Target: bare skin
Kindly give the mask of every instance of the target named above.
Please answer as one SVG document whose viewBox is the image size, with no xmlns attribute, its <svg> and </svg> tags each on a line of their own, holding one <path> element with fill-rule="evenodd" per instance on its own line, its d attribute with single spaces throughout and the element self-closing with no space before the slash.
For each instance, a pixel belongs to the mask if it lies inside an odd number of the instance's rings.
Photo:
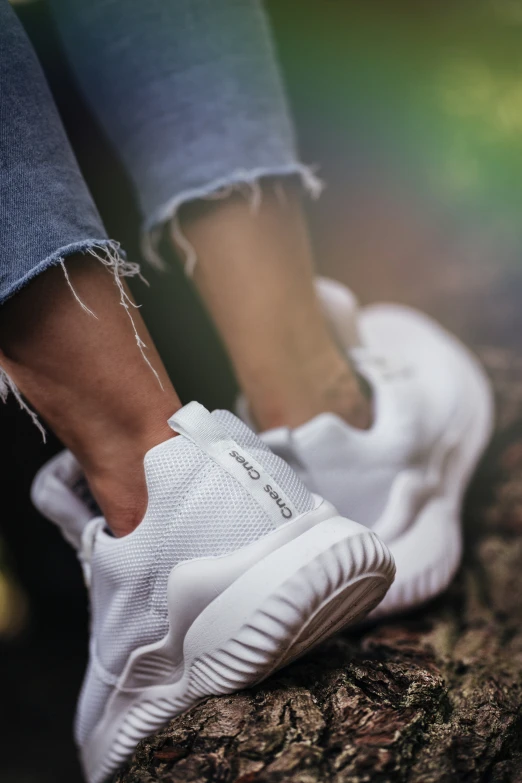
<svg viewBox="0 0 522 783">
<path fill-rule="evenodd" d="M 94 496 L 115 535 L 129 534 L 143 518 L 148 500 L 142 460 L 149 449 L 174 435 L 166 421 L 181 404 L 137 309 L 131 311 L 138 334 L 147 346 L 146 354 L 157 375 L 151 371 L 137 347 L 135 336 L 112 274 L 98 261 L 84 255 L 67 259 L 66 270 L 77 297 L 97 315 L 97 319 L 80 307 L 60 267 L 53 267 L 36 278 L 0 308 L 0 364 L 38 412 L 81 463 Z M 335 412 L 357 427 L 370 426 L 371 409 L 345 357 L 340 352 L 325 323 L 314 292 L 312 253 L 297 191 L 287 187 L 285 201 L 278 199 L 272 184 L 266 184 L 260 209 L 255 215 L 243 195 L 189 205 L 183 212 L 183 231 L 198 255 L 195 280 L 227 347 L 254 418 L 261 430 L 282 425 L 296 427 L 323 411 Z"/>
<path fill-rule="evenodd" d="M 314 292 L 312 251 L 297 189 L 286 185 L 283 198 L 279 198 L 272 182 L 264 184 L 261 205 L 255 215 L 245 195 L 237 194 L 222 200 L 201 201 L 187 206 L 181 216 L 183 233 L 196 252 L 195 282 L 212 316 L 228 350 L 240 384 L 249 403 L 253 417 L 261 430 L 283 425 L 295 427 L 322 412 L 334 412 L 356 427 L 367 428 L 371 422 L 370 405 L 346 359 L 341 353 L 327 327 Z"/>
<path fill-rule="evenodd" d="M 166 421 L 181 405 L 137 309 L 132 308 L 132 316 L 139 335 L 147 345 L 146 354 L 161 380 L 162 388 L 137 347 L 134 333 L 113 278 L 100 262 L 85 255 L 67 259 L 66 266 L 70 280 L 78 296 L 98 317 L 94 317 L 82 309 L 71 292 L 61 267 L 54 267 L 41 274 L 0 308 L 0 363 L 24 395 L 67 447 L 75 454 L 84 470 L 92 491 L 112 530 L 117 536 L 129 533 L 139 524 L 146 510 L 147 495 L 142 458 L 150 448 L 174 436 Z"/>
</svg>

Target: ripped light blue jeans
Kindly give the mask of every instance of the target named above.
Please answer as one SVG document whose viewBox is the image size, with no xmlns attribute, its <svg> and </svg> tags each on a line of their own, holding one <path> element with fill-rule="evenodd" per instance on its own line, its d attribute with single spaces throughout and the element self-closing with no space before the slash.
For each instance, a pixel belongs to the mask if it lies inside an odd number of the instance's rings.
<svg viewBox="0 0 522 783">
<path fill-rule="evenodd" d="M 257 0 L 49 0 L 68 60 L 81 91 L 124 164 L 134 184 L 143 215 L 143 244 L 150 259 L 154 261 L 156 241 L 164 223 L 174 219 L 181 204 L 245 183 L 254 185 L 261 176 L 298 175 L 312 191 L 317 184 L 312 174 L 297 158 L 293 133 L 264 13 Z M 139 268 L 126 262 L 116 241 L 108 237 L 74 157 L 34 51 L 7 0 L 0 0 L 0 303 L 18 291 L 30 279 L 74 253 L 89 251 L 111 265 L 117 274 L 131 274 Z"/>
</svg>

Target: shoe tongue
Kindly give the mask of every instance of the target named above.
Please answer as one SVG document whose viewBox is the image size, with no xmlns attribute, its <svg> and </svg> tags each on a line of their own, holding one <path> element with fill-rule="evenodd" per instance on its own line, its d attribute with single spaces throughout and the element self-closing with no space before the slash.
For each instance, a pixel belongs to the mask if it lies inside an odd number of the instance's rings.
<svg viewBox="0 0 522 783">
<path fill-rule="evenodd" d="M 209 412 L 197 402 L 191 402 L 176 412 L 169 420 L 170 427 L 181 435 L 180 439 L 194 445 L 218 466 L 244 488 L 276 526 L 296 515 L 312 508 L 313 500 L 310 494 L 283 462 L 271 452 L 267 445 L 234 415 L 224 411 Z"/>
<path fill-rule="evenodd" d="M 269 451 L 268 447 L 263 443 L 255 433 L 231 412 L 223 410 L 216 410 L 211 413 L 199 403 L 191 402 L 174 414 L 169 421 L 171 428 L 205 450 L 214 448 L 217 443 L 228 441 L 232 438 L 236 443 L 245 448 L 253 448 L 264 451 Z"/>
<path fill-rule="evenodd" d="M 83 532 L 87 523 L 97 516 L 99 512 L 95 507 L 80 466 L 74 456 L 68 451 L 63 451 L 43 466 L 38 473 L 33 482 L 31 489 L 31 498 L 35 507 L 47 518 L 58 525 L 66 539 L 76 550 L 80 549 Z"/>
<path fill-rule="evenodd" d="M 348 353 L 353 349 L 361 346 L 361 340 L 358 328 L 358 302 L 351 290 L 339 282 L 323 277 L 317 277 L 315 283 L 316 293 L 324 316 L 338 344 L 344 352 Z"/>
</svg>

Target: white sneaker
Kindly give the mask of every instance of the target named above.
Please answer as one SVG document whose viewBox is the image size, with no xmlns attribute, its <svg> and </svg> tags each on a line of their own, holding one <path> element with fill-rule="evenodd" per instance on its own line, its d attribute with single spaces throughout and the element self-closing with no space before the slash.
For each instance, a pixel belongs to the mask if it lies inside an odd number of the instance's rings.
<svg viewBox="0 0 522 783">
<path fill-rule="evenodd" d="M 341 628 L 360 619 L 382 599 L 393 580 L 394 566 L 390 553 L 375 534 L 359 524 L 340 517 L 331 504 L 309 493 L 293 471 L 238 419 L 224 410 L 210 413 L 198 403 L 190 403 L 168 421 L 179 435 L 149 450 L 144 462 L 149 498 L 148 508 L 142 523 L 126 537 L 114 538 L 107 529 L 103 517 L 94 516 L 83 498 L 85 486 L 78 463 L 70 453 L 64 451 L 40 470 L 33 484 L 32 499 L 39 510 L 59 525 L 65 536 L 78 551 L 90 589 L 92 625 L 89 665 L 80 698 L 75 731 L 88 783 L 100 783 L 123 763 L 138 742 L 170 719 L 211 694 L 224 694 L 255 684 Z"/>
<path fill-rule="evenodd" d="M 363 308 L 359 313 L 352 293 L 339 283 L 322 278 L 317 281 L 317 291 L 335 336 L 373 391 L 374 424 L 367 432 L 353 428 L 334 414 L 325 413 L 295 429 L 279 428 L 261 434 L 262 439 L 294 468 L 308 488 L 331 501 L 339 512 L 371 528 L 389 545 L 396 562 L 397 572 L 394 584 L 372 616 L 379 616 L 409 609 L 438 594 L 449 584 L 460 562 L 462 546 L 460 516 L 464 490 L 492 432 L 493 410 L 491 386 L 478 362 L 464 346 L 432 320 L 411 308 L 395 305 L 377 305 Z M 248 421 L 248 410 L 244 398 L 237 403 L 240 416 Z"/>
</svg>

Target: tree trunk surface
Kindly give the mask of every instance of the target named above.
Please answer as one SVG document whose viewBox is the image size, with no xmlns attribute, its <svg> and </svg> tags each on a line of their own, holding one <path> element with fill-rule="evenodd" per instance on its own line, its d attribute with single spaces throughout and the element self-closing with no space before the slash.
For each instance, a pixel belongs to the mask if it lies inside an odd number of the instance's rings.
<svg viewBox="0 0 522 783">
<path fill-rule="evenodd" d="M 410 783 L 455 782 L 522 783 L 522 481 L 522 361 L 510 350 L 487 348 L 480 354 L 494 381 L 500 414 L 494 439 L 469 491 L 464 513 L 465 559 L 457 578 L 445 594 L 413 614 L 334 638 L 254 689 L 225 697 L 212 698 L 179 717 L 139 746 L 127 767 L 113 778 L 118 783 L 147 783 L 154 781 L 189 783 L 347 783 L 402 781 Z"/>
</svg>

